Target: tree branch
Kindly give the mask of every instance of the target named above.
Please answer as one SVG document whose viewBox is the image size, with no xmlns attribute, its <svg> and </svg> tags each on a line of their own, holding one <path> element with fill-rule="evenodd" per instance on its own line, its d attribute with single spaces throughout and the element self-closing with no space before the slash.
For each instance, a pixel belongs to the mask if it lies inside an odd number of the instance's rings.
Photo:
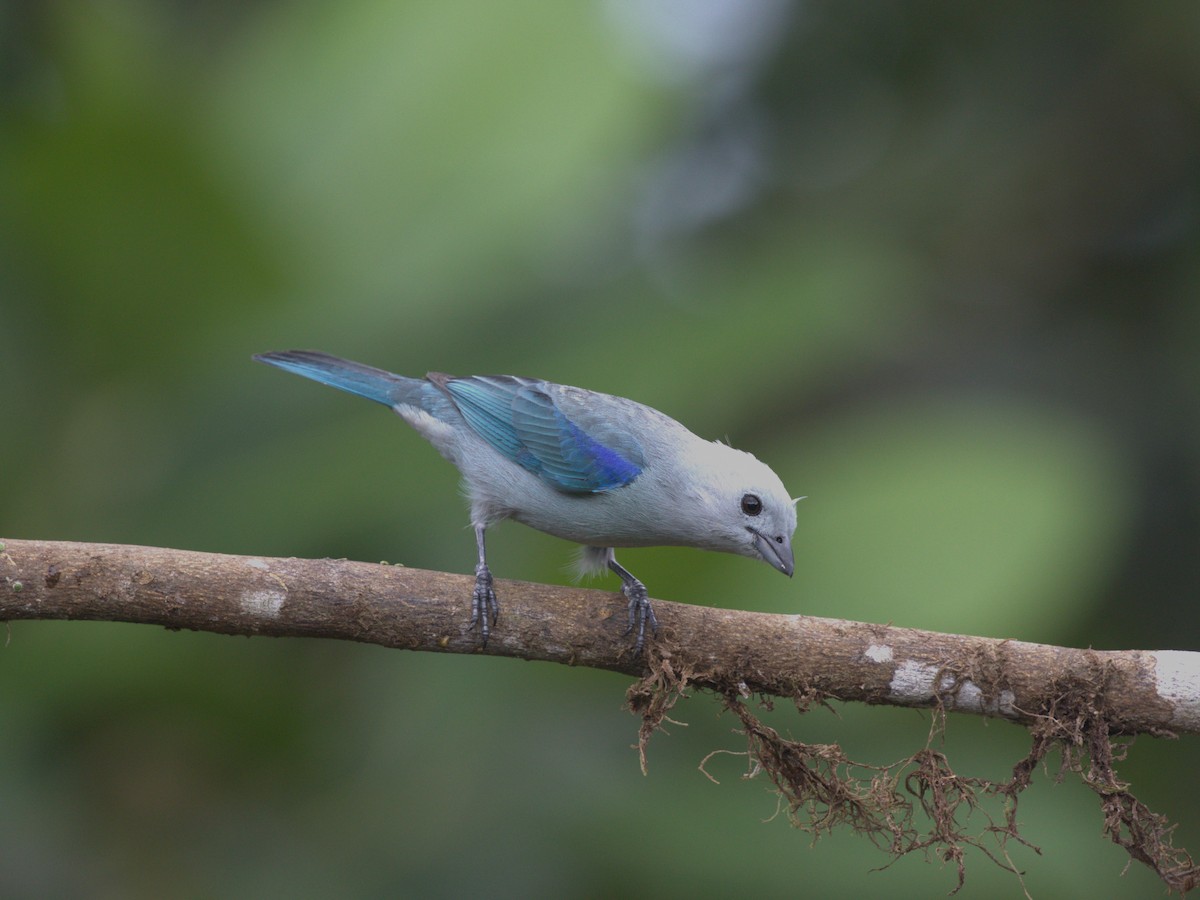
<svg viewBox="0 0 1200 900">
<path fill-rule="evenodd" d="M 893 856 L 936 850 L 942 859 L 955 862 L 962 887 L 965 849 L 973 846 L 1020 878 L 1005 849 L 1010 841 L 1030 846 L 1018 829 L 1018 798 L 1053 748 L 1062 753 L 1061 772 L 1074 772 L 1100 800 L 1106 836 L 1157 873 L 1169 889 L 1185 893 L 1200 885 L 1200 872 L 1187 852 L 1172 845 L 1174 826 L 1135 797 L 1113 768 L 1127 749 L 1111 740 L 1114 734 L 1200 732 L 1200 653 L 1083 650 L 801 616 L 773 615 L 654 601 L 661 628 L 643 657 L 634 657 L 625 634 L 626 599 L 607 592 L 515 582 L 498 584 L 503 617 L 484 652 L 466 627 L 474 579 L 468 576 L 340 560 L 274 559 L 116 545 L 10 540 L 0 543 L 0 619 L 84 619 L 135 622 L 229 634 L 339 638 L 405 649 L 509 656 L 604 668 L 640 678 L 628 690 L 629 705 L 642 719 L 639 744 L 644 766 L 646 742 L 688 686 L 712 689 L 742 722 L 752 773 L 764 772 L 774 783 L 794 825 L 817 836 L 843 824 L 889 848 Z M 1001 717 L 1030 726 L 1031 749 L 1006 782 L 959 776 L 932 743 L 942 717 L 936 715 L 929 746 L 886 767 L 851 761 L 836 744 L 805 744 L 785 738 L 756 717 L 745 701 L 754 694 L 786 696 L 802 708 L 831 699 L 953 710 Z M 963 830 L 962 821 L 987 795 L 1003 799 L 1004 815 L 977 836 Z"/>
<path fill-rule="evenodd" d="M 802 616 L 758 613 L 654 601 L 661 628 L 646 658 L 634 658 L 625 631 L 626 601 L 618 593 L 518 582 L 498 582 L 502 618 L 485 651 L 479 649 L 477 633 L 467 630 L 473 577 L 394 566 L 347 561 L 249 557 L 134 546 L 4 539 L 0 557 L 0 619 L 82 619 L 133 622 L 228 634 L 337 638 L 413 650 L 488 654 L 587 666 L 646 677 L 652 664 L 666 661 L 674 672 L 687 672 L 686 682 L 730 696 L 758 693 L 810 700 L 826 698 L 903 706 L 933 706 L 1036 724 L 1071 695 L 1086 695 L 1113 734 L 1200 732 L 1200 652 L 1094 651 Z"/>
</svg>

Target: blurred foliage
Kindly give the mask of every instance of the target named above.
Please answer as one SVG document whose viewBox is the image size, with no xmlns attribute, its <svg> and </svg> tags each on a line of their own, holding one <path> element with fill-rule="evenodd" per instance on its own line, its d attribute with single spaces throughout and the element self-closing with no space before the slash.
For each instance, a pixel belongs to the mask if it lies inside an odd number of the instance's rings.
<svg viewBox="0 0 1200 900">
<path fill-rule="evenodd" d="M 474 553 L 453 471 L 416 436 L 375 407 L 250 364 L 253 351 L 311 346 L 404 372 L 524 373 L 637 398 L 769 460 L 802 502 L 793 582 L 745 560 L 666 548 L 623 556 L 659 597 L 1087 646 L 1200 649 L 1196 551 L 1200 528 L 1200 17 L 1194 4 L 1035 4 L 612 1 L 592 4 L 381 2 L 61 2 L 0 4 L 0 411 L 0 524 L 9 536 L 127 542 L 259 554 L 344 556 L 469 572 Z M 0 892 L 7 896 L 776 895 L 932 896 L 954 886 L 953 872 L 914 858 L 877 873 L 884 857 L 849 834 L 810 845 L 778 819 L 764 783 L 743 780 L 736 757 L 714 761 L 715 787 L 694 768 L 710 749 L 743 747 L 704 697 L 676 708 L 688 725 L 653 742 L 649 778 L 639 775 L 622 679 L 609 674 L 298 641 L 246 641 L 98 623 L 16 623 L 0 656 Z M 1027 834 L 1045 853 L 1016 852 L 1034 896 L 1149 896 L 1158 882 L 1103 841 L 1093 798 L 1044 774 L 1021 805 Z M 883 763 L 906 756 L 924 741 L 929 722 L 913 711 L 843 708 L 840 716 L 775 711 L 776 728 Z M 1197 740 L 1137 742 L 1124 771 L 1149 804 L 1183 821 L 1178 840 L 1200 847 Z M 954 718 L 945 749 L 963 773 L 1001 777 L 1026 749 L 1019 728 Z M 490 556 L 500 577 L 564 581 L 571 548 L 555 539 L 507 526 L 496 530 Z M 964 896 L 1019 896 L 1019 884 L 975 854 Z"/>
</svg>

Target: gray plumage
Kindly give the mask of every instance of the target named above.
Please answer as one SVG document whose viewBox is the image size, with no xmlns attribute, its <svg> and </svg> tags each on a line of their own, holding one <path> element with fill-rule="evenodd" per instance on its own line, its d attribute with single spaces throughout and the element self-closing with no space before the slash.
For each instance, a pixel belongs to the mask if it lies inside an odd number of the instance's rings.
<svg viewBox="0 0 1200 900">
<path fill-rule="evenodd" d="M 485 645 L 499 611 L 486 558 L 483 535 L 488 527 L 507 518 L 584 546 L 582 568 L 593 573 L 608 568 L 619 576 L 629 603 L 629 631 L 637 630 L 635 652 L 641 652 L 646 625 L 658 630 L 644 585 L 615 561 L 614 548 L 671 545 L 733 553 L 762 560 L 790 576 L 793 572 L 791 541 L 796 523 L 794 503 L 773 471 L 750 454 L 721 443 L 704 440 L 664 414 L 628 399 L 538 380 L 508 376 L 454 377 L 433 372 L 423 379 L 405 377 L 314 351 L 284 351 L 257 355 L 255 359 L 378 402 L 391 408 L 461 471 L 479 550 L 471 625 L 479 625 Z"/>
</svg>

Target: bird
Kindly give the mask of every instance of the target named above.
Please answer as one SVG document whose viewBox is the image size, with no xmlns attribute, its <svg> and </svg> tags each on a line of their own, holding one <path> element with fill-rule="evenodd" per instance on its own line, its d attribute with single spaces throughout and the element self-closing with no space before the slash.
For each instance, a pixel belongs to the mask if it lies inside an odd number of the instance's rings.
<svg viewBox="0 0 1200 900">
<path fill-rule="evenodd" d="M 432 371 L 423 378 L 407 377 L 314 350 L 287 350 L 256 354 L 252 359 L 388 406 L 461 472 L 478 554 L 469 631 L 478 626 L 483 648 L 498 620 L 499 606 L 485 548 L 485 530 L 506 518 L 583 546 L 578 565 L 583 574 L 615 573 L 627 602 L 627 636 L 635 632 L 634 657 L 642 655 L 647 627 L 656 635 L 659 627 L 644 584 L 616 560 L 615 548 L 683 546 L 735 554 L 762 561 L 791 578 L 794 572 L 792 541 L 796 525 L 795 503 L 774 471 L 751 454 L 721 442 L 704 440 L 664 413 L 629 399 L 537 379 L 507 375 L 453 376 Z"/>
</svg>

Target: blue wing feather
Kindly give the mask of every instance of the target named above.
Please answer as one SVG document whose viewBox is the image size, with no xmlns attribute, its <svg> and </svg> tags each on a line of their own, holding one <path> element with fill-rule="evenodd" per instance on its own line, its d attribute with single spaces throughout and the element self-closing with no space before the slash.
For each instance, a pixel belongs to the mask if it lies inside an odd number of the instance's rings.
<svg viewBox="0 0 1200 900">
<path fill-rule="evenodd" d="M 630 484 L 642 472 L 640 455 L 629 450 L 621 451 L 598 441 L 565 415 L 539 382 L 505 376 L 481 376 L 448 380 L 444 385 L 469 426 L 502 454 L 561 490 L 570 493 L 599 493 Z"/>
<path fill-rule="evenodd" d="M 506 384 L 484 377 L 450 379 L 444 385 L 469 425 L 495 448 L 511 459 L 516 459 L 522 448 L 521 442 L 513 427 L 511 410 L 512 392 Z"/>
</svg>

